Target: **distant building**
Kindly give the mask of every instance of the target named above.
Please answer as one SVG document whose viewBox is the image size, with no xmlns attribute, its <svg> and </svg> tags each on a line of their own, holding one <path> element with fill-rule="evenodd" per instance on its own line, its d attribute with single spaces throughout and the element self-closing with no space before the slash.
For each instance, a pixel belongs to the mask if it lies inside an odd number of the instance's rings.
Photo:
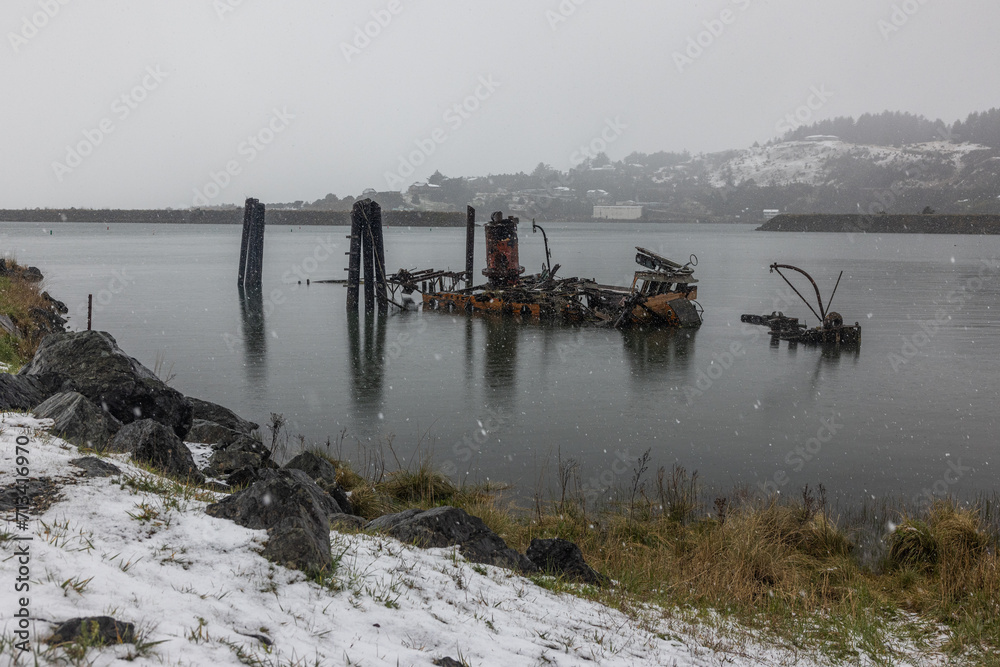
<svg viewBox="0 0 1000 667">
<path fill-rule="evenodd" d="M 805 137 L 805 141 L 814 142 L 836 141 L 840 141 L 839 137 L 832 135 L 812 135 Z"/>
<path fill-rule="evenodd" d="M 621 220 L 636 220 L 641 218 L 643 213 L 643 207 L 639 205 L 595 205 L 593 208 L 593 218 L 598 219 Z"/>
</svg>

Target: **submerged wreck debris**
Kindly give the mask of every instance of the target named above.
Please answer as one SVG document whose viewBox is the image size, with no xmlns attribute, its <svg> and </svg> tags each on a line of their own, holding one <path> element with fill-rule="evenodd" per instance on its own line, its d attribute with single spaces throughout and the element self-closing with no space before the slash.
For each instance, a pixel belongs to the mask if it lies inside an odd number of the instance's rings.
<svg viewBox="0 0 1000 667">
<path fill-rule="evenodd" d="M 517 226 L 520 219 L 495 212 L 485 227 L 487 267 L 482 271 L 488 282 L 473 286 L 471 272 L 454 272 L 431 269 L 400 270 L 386 279 L 392 293 L 401 290 L 403 303 L 413 302 L 412 293 L 420 292 L 424 308 L 472 313 L 491 313 L 525 319 L 547 319 L 576 324 L 609 326 L 624 328 L 638 325 L 652 327 L 698 327 L 702 322 L 702 310 L 697 301 L 697 279 L 693 277 L 693 268 L 698 260 L 693 254 L 687 264 L 679 264 L 647 249 L 637 247 L 636 261 L 643 269 L 635 272 L 631 287 L 603 285 L 593 280 L 574 277 L 556 278 L 560 265 L 552 265 L 547 235 L 533 220 L 533 231 L 541 230 L 546 245 L 546 262 L 539 274 L 524 275 L 525 269 L 519 262 Z M 467 249 L 467 258 L 472 256 L 471 244 Z"/>
<path fill-rule="evenodd" d="M 768 326 L 772 345 L 777 345 L 782 340 L 787 340 L 791 346 L 798 343 L 819 345 L 848 346 L 860 346 L 861 328 L 857 321 L 853 326 L 844 324 L 843 317 L 838 313 L 829 309 L 843 274 L 842 270 L 830 297 L 825 306 L 816 282 L 806 271 L 791 265 L 774 263 L 769 267 L 772 273 L 776 271 L 803 301 L 821 323 L 820 327 L 809 328 L 797 318 L 789 317 L 780 312 L 773 312 L 769 315 L 761 315 L 745 314 L 741 316 L 741 322 L 753 325 Z M 805 276 L 810 282 L 815 290 L 819 313 L 781 271 L 781 269 L 793 270 Z"/>
</svg>

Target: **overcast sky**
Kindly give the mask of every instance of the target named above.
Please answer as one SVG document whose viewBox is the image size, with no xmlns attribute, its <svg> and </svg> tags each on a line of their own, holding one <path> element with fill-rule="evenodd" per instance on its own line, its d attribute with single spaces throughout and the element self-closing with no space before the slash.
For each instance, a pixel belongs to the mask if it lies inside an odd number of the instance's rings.
<svg viewBox="0 0 1000 667">
<path fill-rule="evenodd" d="M 719 151 L 773 138 L 789 113 L 814 120 L 891 109 L 952 121 L 1000 104 L 999 3 L 994 0 L 506 0 L 502 2 L 388 0 L 341 2 L 306 0 L 2 0 L 0 78 L 3 90 L 2 207 L 187 207 L 193 204 L 240 202 L 248 195 L 270 202 L 319 199 L 330 191 L 342 197 L 368 187 L 397 190 L 438 170 L 449 176 L 531 171 L 540 161 L 565 170 L 591 145 L 618 160 L 633 151 Z"/>
</svg>

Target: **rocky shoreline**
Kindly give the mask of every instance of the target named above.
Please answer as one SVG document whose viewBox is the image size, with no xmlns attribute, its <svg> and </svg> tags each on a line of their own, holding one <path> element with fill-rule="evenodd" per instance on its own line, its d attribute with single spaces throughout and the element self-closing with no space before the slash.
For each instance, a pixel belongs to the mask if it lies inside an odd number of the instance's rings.
<svg viewBox="0 0 1000 667">
<path fill-rule="evenodd" d="M 0 374 L 0 412 L 23 410 L 51 422 L 50 433 L 80 448 L 101 453 L 128 454 L 132 461 L 177 481 L 228 493 L 204 509 L 209 516 L 226 519 L 246 528 L 266 530 L 268 536 L 261 555 L 276 564 L 320 577 L 332 569 L 331 526 L 384 534 L 421 548 L 456 547 L 466 561 L 501 567 L 522 574 L 547 573 L 591 585 L 608 585 L 608 579 L 587 566 L 577 545 L 562 539 L 534 540 L 526 555 L 514 551 L 480 519 L 450 505 L 427 510 L 411 509 L 367 520 L 355 514 L 349 495 L 337 481 L 337 469 L 329 460 L 306 451 L 279 468 L 260 439 L 258 425 L 243 419 L 223 406 L 183 395 L 123 351 L 108 332 L 86 331 L 53 333 L 42 341 L 33 359 L 15 375 Z M 40 479 L 22 495 L 29 512 L 36 513 L 48 507 L 59 492 L 48 480 Z M 116 467 L 91 455 L 74 460 L 72 464 L 100 477 L 115 473 Z M 51 636 L 67 642 L 78 637 L 82 619 L 67 619 Z M 188 443 L 199 443 L 210 448 L 206 465 L 199 468 Z M 13 510 L 10 498 L 19 496 L 14 487 L 0 489 L 0 510 Z M 88 618 L 102 627 L 118 628 L 116 619 Z"/>
</svg>

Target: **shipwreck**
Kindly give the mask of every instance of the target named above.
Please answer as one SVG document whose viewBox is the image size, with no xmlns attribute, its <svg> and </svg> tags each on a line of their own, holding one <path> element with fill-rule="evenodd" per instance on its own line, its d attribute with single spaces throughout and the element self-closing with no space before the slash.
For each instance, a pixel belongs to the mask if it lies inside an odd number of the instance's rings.
<svg viewBox="0 0 1000 667">
<path fill-rule="evenodd" d="M 806 271 L 791 265 L 774 263 L 769 267 L 772 273 L 776 271 L 820 321 L 820 326 L 810 328 L 796 318 L 789 317 L 780 312 L 773 312 L 769 315 L 761 315 L 747 314 L 741 315 L 741 322 L 753 325 L 759 325 L 768 327 L 772 345 L 778 345 L 783 339 L 791 345 L 804 344 L 832 346 L 860 346 L 861 328 L 857 321 L 852 325 L 845 325 L 843 318 L 840 314 L 829 309 L 843 275 L 841 271 L 829 300 L 824 304 L 819 288 L 815 281 Z M 781 269 L 796 271 L 807 278 L 815 290 L 818 308 L 818 312 L 782 272 Z"/>
<path fill-rule="evenodd" d="M 655 328 L 678 327 L 698 327 L 702 322 L 702 309 L 697 300 L 697 279 L 692 275 L 698 259 L 692 254 L 687 263 L 682 264 L 637 246 L 635 260 L 639 267 L 630 286 L 605 285 L 586 278 L 557 276 L 561 265 L 552 265 L 547 236 L 543 228 L 532 220 L 532 233 L 541 231 L 544 240 L 546 261 L 539 273 L 527 275 L 519 259 L 518 218 L 495 212 L 485 226 L 486 250 L 486 267 L 482 272 L 487 282 L 473 286 L 474 210 L 470 207 L 466 254 L 466 272 L 402 269 L 384 279 L 392 297 L 388 300 L 400 306 L 416 302 L 413 295 L 418 293 L 424 309 L 490 314 L 530 320 L 551 320 L 573 324 L 626 328 L 636 326 Z"/>
</svg>

